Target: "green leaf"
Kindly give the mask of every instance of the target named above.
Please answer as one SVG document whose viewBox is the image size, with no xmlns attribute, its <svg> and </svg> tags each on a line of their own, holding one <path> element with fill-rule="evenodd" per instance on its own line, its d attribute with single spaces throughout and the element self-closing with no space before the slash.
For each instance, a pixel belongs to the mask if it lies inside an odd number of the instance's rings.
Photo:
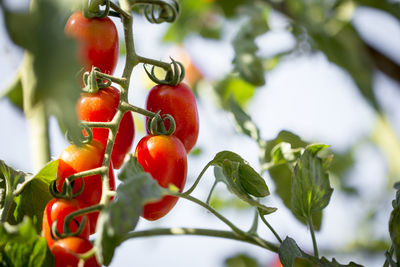
<svg viewBox="0 0 400 267">
<path fill-rule="evenodd" d="M 281 131 L 275 139 L 269 141 L 263 146 L 261 146 L 261 154 L 264 155 L 261 159 L 262 162 L 267 162 L 262 166 L 267 169 L 275 185 L 275 191 L 279 197 L 280 197 L 287 208 L 291 209 L 291 204 L 292 190 L 291 192 L 292 177 L 294 169 L 294 164 L 304 150 L 308 143 L 300 139 L 300 137 L 288 131 Z M 317 212 L 312 214 L 312 219 L 315 230 L 320 230 L 322 219 L 322 212 Z M 297 219 L 303 224 L 307 225 L 306 220 L 302 217 L 298 216 L 294 214 Z M 314 149 L 320 145 L 315 145 Z M 313 145 L 311 145 L 311 149 L 313 149 Z"/>
<path fill-rule="evenodd" d="M 247 1 L 245 0 L 215 0 L 215 3 L 221 7 L 223 11 L 224 14 L 227 18 L 232 17 L 236 14 L 236 12 L 240 6 L 246 4 Z"/>
<path fill-rule="evenodd" d="M 246 105 L 253 96 L 255 91 L 255 86 L 249 83 L 238 77 L 233 76 L 229 75 L 221 81 L 216 85 L 215 90 L 219 98 L 221 104 L 223 108 L 229 110 L 233 107 L 233 103 L 237 103 L 242 107 Z M 231 98 L 235 99 L 232 102 Z"/>
<path fill-rule="evenodd" d="M 216 179 L 225 183 L 230 191 L 234 194 L 240 199 L 250 205 L 263 210 L 264 214 L 269 214 L 275 212 L 277 208 L 268 207 L 262 204 L 258 201 L 253 198 L 243 190 L 241 186 L 237 184 L 238 178 L 238 172 L 235 168 L 239 164 L 232 162 L 227 161 L 224 165 L 226 166 L 223 168 L 217 166 L 214 169 L 214 174 Z"/>
<path fill-rule="evenodd" d="M 0 94 L 0 98 L 5 97 L 7 97 L 9 100 L 18 110 L 23 111 L 23 94 L 21 77 L 20 72 L 18 72 L 12 83 L 9 86 L 4 92 Z"/>
<path fill-rule="evenodd" d="M 145 172 L 143 168 L 137 161 L 136 157 L 135 157 L 131 154 L 130 153 L 128 162 L 124 166 L 118 176 L 119 180 L 124 181 L 131 179 L 129 178 L 134 176 Z"/>
<path fill-rule="evenodd" d="M 107 206 L 101 211 L 98 219 L 96 232 L 99 233 L 94 245 L 97 250 L 96 256 L 98 261 L 107 266 L 112 260 L 116 247 L 120 245 L 127 233 L 134 230 L 142 212 L 143 205 L 149 202 L 155 201 L 161 198 L 162 194 L 162 189 L 149 173 L 143 172 L 135 158 L 131 156 L 129 160 L 124 166 L 120 176 L 122 176 L 122 183 L 118 186 L 116 199 Z"/>
<path fill-rule="evenodd" d="M 227 104 L 227 110 L 234 116 L 236 124 L 238 131 L 243 133 L 251 138 L 256 141 L 259 142 L 261 141 L 259 129 L 258 128 L 252 120 L 250 116 L 243 110 L 235 100 L 232 97 L 228 99 Z"/>
<path fill-rule="evenodd" d="M 240 254 L 233 256 L 226 259 L 225 262 L 225 266 L 228 267 L 258 267 L 262 266 L 257 262 L 257 260 L 253 258 L 246 254 Z"/>
<path fill-rule="evenodd" d="M 325 257 L 318 259 L 314 257 L 307 254 L 301 250 L 293 239 L 289 237 L 287 237 L 282 243 L 279 249 L 280 260 L 283 266 L 288 267 L 319 267 L 317 266 L 324 267 L 362 267 L 361 265 L 355 264 L 353 261 L 346 265 L 342 265 L 337 262 L 336 259 L 332 259 L 332 261 L 327 260 Z"/>
<path fill-rule="evenodd" d="M 0 214 L 1 222 L 6 222 L 15 223 L 15 221 L 11 211 L 15 208 L 14 196 L 14 192 L 18 185 L 22 184 L 26 179 L 29 179 L 30 175 L 21 171 L 17 171 L 10 167 L 5 164 L 4 161 L 0 160 Z"/>
<path fill-rule="evenodd" d="M 291 209 L 294 214 L 305 219 L 309 219 L 312 214 L 320 211 L 328 205 L 333 190 L 330 186 L 328 173 L 323 167 L 323 163 L 321 159 L 313 155 L 313 151 L 306 149 L 296 164 L 294 171 L 291 189 L 292 193 L 291 202 Z"/>
<path fill-rule="evenodd" d="M 390 237 L 392 241 L 392 244 L 394 248 L 395 254 L 398 261 L 400 260 L 400 190 L 398 189 L 396 193 L 396 199 L 392 201 L 393 208 L 393 212 L 392 210 L 389 222 L 389 229 Z"/>
<path fill-rule="evenodd" d="M 307 254 L 306 254 L 301 250 L 293 239 L 289 237 L 286 237 L 284 241 L 281 244 L 279 248 L 279 254 L 280 260 L 283 266 L 288 267 L 293 267 L 295 259 L 298 258 L 307 257 Z"/>
<path fill-rule="evenodd" d="M 4 264 L 7 266 L 42 266 L 44 263 L 52 265 L 54 264 L 53 256 L 49 253 L 47 243 L 44 237 L 38 235 L 32 222 L 28 217 L 25 217 L 19 225 L 11 225 L 7 223 L 0 223 L 0 264 Z"/>
<path fill-rule="evenodd" d="M 75 111 L 75 103 L 79 97 L 80 87 L 78 80 L 79 67 L 75 41 L 71 39 L 64 34 L 64 28 L 66 16 L 66 3 L 73 7 L 79 0 L 67 1 L 37 0 L 32 3 L 30 12 L 17 12 L 4 9 L 5 23 L 9 34 L 12 40 L 18 45 L 26 49 L 23 65 L 21 71 L 21 78 L 23 89 L 25 113 L 29 116 L 34 110 L 37 105 L 45 105 L 50 115 L 55 115 L 66 127 L 72 140 L 78 142 L 79 138 L 82 134 L 78 126 L 78 120 Z"/>
<path fill-rule="evenodd" d="M 264 147 L 261 147 L 263 157 L 261 158 L 262 162 L 269 162 L 271 161 L 273 156 L 271 153 L 275 146 L 281 142 L 285 142 L 290 144 L 292 149 L 301 148 L 302 148 L 308 145 L 308 143 L 302 140 L 299 136 L 294 134 L 291 132 L 283 130 L 279 132 L 276 138 L 268 141 Z"/>
<path fill-rule="evenodd" d="M 264 197 L 270 194 L 267 186 L 264 179 L 262 178 L 260 174 L 255 171 L 246 161 L 237 154 L 233 152 L 229 151 L 224 151 L 217 153 L 211 163 L 212 165 L 221 167 L 223 170 L 225 175 L 229 175 L 226 178 L 233 181 L 238 189 L 243 190 L 248 193 L 256 197 Z"/>
<path fill-rule="evenodd" d="M 19 184 L 14 193 L 15 198 L 14 199 L 16 206 L 14 212 L 14 217 L 16 222 L 20 222 L 25 216 L 29 216 L 32 220 L 38 232 L 41 232 L 42 224 L 43 212 L 48 202 L 52 199 L 52 195 L 50 194 L 49 187 L 51 182 L 57 178 L 58 159 L 49 163 L 43 168 L 33 177 L 26 179 L 23 183 Z"/>
<path fill-rule="evenodd" d="M 233 61 L 235 68 L 239 73 L 241 78 L 247 82 L 257 86 L 265 85 L 263 61 L 256 55 L 258 48 L 255 42 L 255 38 L 269 30 L 268 19 L 269 13 L 269 9 L 265 9 L 266 5 L 255 5 L 245 9 L 245 13 L 247 14 L 249 19 L 240 29 L 233 41 L 233 45 L 235 53 L 235 57 Z"/>
</svg>

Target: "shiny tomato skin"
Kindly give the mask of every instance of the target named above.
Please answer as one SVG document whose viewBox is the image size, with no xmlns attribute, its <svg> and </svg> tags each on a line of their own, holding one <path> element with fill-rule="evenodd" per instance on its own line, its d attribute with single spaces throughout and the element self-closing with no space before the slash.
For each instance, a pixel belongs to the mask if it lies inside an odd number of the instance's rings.
<svg viewBox="0 0 400 267">
<path fill-rule="evenodd" d="M 79 259 L 73 254 L 81 254 L 86 252 L 93 248 L 91 242 L 87 239 L 82 238 L 78 237 L 66 237 L 68 238 L 61 239 L 55 242 L 51 248 L 51 251 L 55 258 L 55 267 L 78 267 Z M 92 257 L 85 261 L 84 267 L 97 267 L 101 266 L 97 263 L 95 256 Z"/>
<path fill-rule="evenodd" d="M 51 236 L 51 227 L 53 222 L 57 219 L 57 230 L 61 235 L 63 232 L 64 220 L 67 215 L 80 209 L 79 202 L 75 199 L 65 200 L 67 199 L 52 199 L 46 206 L 44 211 L 42 225 L 43 234 L 47 241 L 49 248 L 55 243 Z M 82 221 L 84 216 L 79 216 L 74 218 L 70 225 L 70 229 L 73 233 L 78 229 L 79 225 Z M 88 221 L 86 221 L 84 228 L 82 232 L 79 236 L 83 238 L 88 238 L 89 236 L 90 230 Z"/>
<path fill-rule="evenodd" d="M 78 101 L 76 109 L 77 109 L 77 113 L 80 120 L 94 122 L 108 122 L 112 120 L 117 110 L 119 104 L 120 94 L 119 90 L 111 86 L 100 90 L 96 93 L 92 94 L 88 93 L 83 93 Z M 118 169 L 122 166 L 125 156 L 130 150 L 133 143 L 135 132 L 133 117 L 131 112 L 126 112 L 123 116 L 116 137 L 111 157 L 114 168 Z M 108 138 L 109 130 L 104 128 L 93 128 L 93 139 L 97 140 L 106 147 Z"/>
<path fill-rule="evenodd" d="M 139 164 L 143 167 L 145 171 L 150 173 L 160 186 L 166 188 L 171 184 L 175 185 L 181 193 L 185 185 L 187 172 L 187 160 L 186 151 L 183 145 L 178 138 L 173 136 L 157 135 L 159 136 L 149 135 L 140 140 L 136 148 L 135 155 L 137 158 Z M 164 196 L 161 200 L 151 203 L 146 204 L 143 209 L 142 217 L 151 221 L 156 220 L 166 215 L 175 205 L 178 200 L 178 198 L 174 196 Z"/>
<path fill-rule="evenodd" d="M 66 24 L 65 31 L 67 35 L 77 40 L 78 46 L 78 58 L 82 63 L 84 67 L 84 71 L 90 71 L 93 66 L 97 67 L 104 73 L 113 74 L 116 66 L 119 54 L 119 43 L 117 30 L 115 25 L 109 17 L 101 18 L 92 18 L 88 19 L 84 17 L 81 11 L 77 11 L 71 15 Z"/>
<path fill-rule="evenodd" d="M 72 145 L 63 150 L 59 159 L 57 188 L 60 192 L 62 189 L 62 185 L 66 178 L 72 174 L 88 170 L 99 167 L 101 167 L 104 156 L 104 147 L 100 142 L 93 140 L 90 144 L 86 144 L 81 147 L 79 147 Z M 101 199 L 102 189 L 102 182 L 100 174 L 83 177 L 84 183 L 84 188 L 82 193 L 76 197 L 80 204 L 81 208 L 88 207 L 99 203 Z M 98 212 L 88 213 L 91 234 L 95 232 L 96 225 L 98 214 Z M 110 163 L 109 170 L 109 185 L 111 190 L 115 190 L 115 180 L 112 163 Z M 78 178 L 79 179 L 74 180 L 73 189 L 73 193 L 78 192 L 82 184 L 82 180 Z"/>
<path fill-rule="evenodd" d="M 199 132 L 199 120 L 195 96 L 190 88 L 184 83 L 180 83 L 176 86 L 166 85 L 155 85 L 150 91 L 147 97 L 146 104 L 146 108 L 151 111 L 154 112 L 161 110 L 161 114 L 169 114 L 174 118 L 176 125 L 176 129 L 173 135 L 180 139 L 186 149 L 187 153 L 189 153 L 196 143 Z M 169 129 L 169 123 L 166 121 L 166 128 Z"/>
</svg>

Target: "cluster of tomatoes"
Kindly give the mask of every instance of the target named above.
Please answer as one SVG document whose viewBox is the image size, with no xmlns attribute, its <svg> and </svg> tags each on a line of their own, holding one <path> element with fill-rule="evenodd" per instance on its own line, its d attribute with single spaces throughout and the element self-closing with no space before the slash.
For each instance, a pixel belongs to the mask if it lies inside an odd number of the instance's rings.
<svg viewBox="0 0 400 267">
<path fill-rule="evenodd" d="M 73 212 L 99 204 L 102 194 L 102 179 L 100 175 L 95 175 L 80 177 L 71 182 L 65 178 L 77 173 L 90 170 L 102 166 L 109 134 L 109 129 L 103 128 L 92 128 L 92 142 L 79 146 L 71 145 L 62 152 L 59 158 L 59 165 L 55 186 L 58 192 L 66 192 L 68 187 L 70 193 L 62 198 L 54 198 L 46 206 L 43 217 L 43 233 L 50 249 L 55 256 L 56 266 L 77 266 L 79 261 L 75 254 L 84 253 L 92 249 L 92 245 L 88 238 L 90 234 L 95 233 L 97 220 L 99 212 L 95 211 L 75 217 L 65 226 L 66 217 Z M 189 87 L 183 83 L 175 85 L 158 85 L 151 89 L 147 99 L 146 107 L 149 111 L 158 112 L 162 116 L 169 113 L 174 119 L 176 127 L 175 132 L 171 135 L 153 135 L 149 129 L 148 135 L 141 139 L 137 145 L 135 155 L 145 171 L 150 173 L 162 187 L 167 187 L 172 184 L 182 191 L 186 181 L 187 165 L 187 154 L 194 146 L 198 137 L 199 127 L 197 108 L 194 95 Z M 99 68 L 101 72 L 112 75 L 117 63 L 119 51 L 119 46 L 117 30 L 114 24 L 108 17 L 87 19 L 79 10 L 69 18 L 65 28 L 66 34 L 77 40 L 80 59 L 85 71 L 89 71 L 93 67 Z M 112 120 L 117 111 L 120 100 L 120 91 L 114 87 L 110 86 L 95 93 L 82 93 L 77 105 L 77 115 L 80 120 L 92 122 L 107 122 Z M 118 169 L 122 166 L 126 154 L 131 150 L 135 132 L 132 112 L 126 112 L 123 116 L 118 129 L 113 147 L 109 169 L 109 184 L 110 190 L 115 190 L 114 169 Z M 146 204 L 143 208 L 142 217 L 149 220 L 156 220 L 167 214 L 173 207 L 177 201 L 177 197 L 171 196 L 164 196 L 160 201 Z M 85 261 L 85 266 L 99 266 L 94 256 Z M 170 127 L 169 121 L 165 121 L 163 126 L 167 131 Z M 67 230 L 75 234 L 71 236 L 64 236 Z"/>
</svg>

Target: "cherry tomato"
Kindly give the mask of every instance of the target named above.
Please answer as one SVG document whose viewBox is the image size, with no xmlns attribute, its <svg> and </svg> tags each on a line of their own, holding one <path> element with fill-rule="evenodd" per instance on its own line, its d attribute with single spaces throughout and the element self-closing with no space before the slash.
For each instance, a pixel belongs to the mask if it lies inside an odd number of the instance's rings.
<svg viewBox="0 0 400 267">
<path fill-rule="evenodd" d="M 101 166 L 104 156 L 104 146 L 99 142 L 94 140 L 89 144 L 83 145 L 81 148 L 74 145 L 67 147 L 61 154 L 59 159 L 57 188 L 60 192 L 62 190 L 62 186 L 66 178 L 72 174 L 96 168 Z M 100 175 L 84 176 L 84 188 L 82 193 L 76 197 L 80 204 L 81 208 L 88 207 L 99 203 L 101 199 L 102 189 L 102 181 Z M 91 234 L 95 232 L 96 225 L 98 214 L 98 212 L 88 213 Z M 111 190 L 115 190 L 115 181 L 112 164 L 110 162 L 109 171 L 109 185 Z M 73 193 L 78 192 L 82 185 L 82 179 L 74 179 L 73 188 Z"/>
<path fill-rule="evenodd" d="M 146 106 L 149 111 L 156 112 L 161 110 L 161 114 L 170 114 L 175 119 L 176 129 L 173 135 L 180 139 L 186 149 L 188 154 L 194 146 L 197 140 L 199 131 L 199 121 L 196 102 L 194 95 L 190 88 L 185 83 L 180 83 L 176 86 L 166 85 L 155 85 L 150 91 L 147 97 Z M 167 129 L 169 129 L 169 122 L 165 123 Z"/>
<path fill-rule="evenodd" d="M 82 254 L 88 251 L 93 248 L 91 242 L 87 239 L 82 238 L 78 237 L 66 237 L 68 238 L 61 239 L 55 242 L 51 248 L 52 253 L 55 257 L 55 267 L 78 267 L 79 259 L 74 254 Z M 85 261 L 84 267 L 97 267 L 101 266 L 97 263 L 95 256 L 93 256 Z"/>
<path fill-rule="evenodd" d="M 77 40 L 78 44 L 78 56 L 84 67 L 84 71 L 90 71 L 93 66 L 97 67 L 104 73 L 113 74 L 116 66 L 119 54 L 119 47 L 118 34 L 114 23 L 108 17 L 102 18 L 92 18 L 88 19 L 84 17 L 81 11 L 77 11 L 71 15 L 66 24 L 65 29 L 66 34 Z"/>
<path fill-rule="evenodd" d="M 150 173 L 160 186 L 166 188 L 171 184 L 175 185 L 181 193 L 183 189 L 186 181 L 187 167 L 187 160 L 186 151 L 183 145 L 178 138 L 173 136 L 157 135 L 159 136 L 149 135 L 140 140 L 136 148 L 135 154 L 139 163 L 143 167 L 145 171 Z M 151 203 L 146 204 L 144 207 L 142 216 L 148 220 L 156 220 L 166 215 L 175 205 L 178 200 L 178 198 L 174 196 L 164 196 L 161 200 Z"/>
<path fill-rule="evenodd" d="M 119 90 L 113 87 L 110 87 L 100 90 L 96 94 L 83 93 L 77 104 L 77 113 L 80 120 L 95 122 L 107 122 L 112 120 L 117 110 L 119 104 L 120 94 Z M 123 116 L 116 137 L 111 157 L 114 168 L 118 169 L 122 166 L 125 156 L 131 150 L 135 132 L 133 118 L 131 112 L 126 112 Z M 102 143 L 105 148 L 107 143 L 109 130 L 104 128 L 93 128 L 93 139 L 97 140 Z"/>
<path fill-rule="evenodd" d="M 53 245 L 54 241 L 51 236 L 51 227 L 53 222 L 57 219 L 57 231 L 61 234 L 64 232 L 63 229 L 65 217 L 69 214 L 80 209 L 79 202 L 75 199 L 65 200 L 67 199 L 53 199 L 46 205 L 43 217 L 42 227 L 44 236 L 46 238 L 49 248 Z M 74 218 L 71 222 L 69 227 L 71 232 L 75 232 L 78 228 L 83 219 L 83 216 L 79 216 Z M 88 238 L 90 233 L 88 221 L 86 221 L 84 228 L 82 232 L 79 236 L 83 238 Z"/>
</svg>

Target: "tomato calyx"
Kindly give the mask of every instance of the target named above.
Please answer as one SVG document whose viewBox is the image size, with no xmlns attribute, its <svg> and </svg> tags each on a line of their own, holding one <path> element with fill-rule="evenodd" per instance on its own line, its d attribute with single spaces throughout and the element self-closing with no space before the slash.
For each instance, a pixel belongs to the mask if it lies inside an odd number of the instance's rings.
<svg viewBox="0 0 400 267">
<path fill-rule="evenodd" d="M 165 79 L 161 79 L 157 78 L 154 71 L 156 66 L 154 65 L 152 66 L 150 72 L 147 68 L 146 62 L 143 66 L 146 73 L 150 79 L 154 82 L 158 84 L 165 84 L 174 86 L 178 84 L 184 79 L 185 73 L 185 69 L 182 63 L 176 61 L 171 57 L 170 56 L 171 61 L 169 69 L 166 69 L 166 74 L 164 78 Z"/>
<path fill-rule="evenodd" d="M 98 78 L 98 74 L 101 70 L 98 68 L 93 66 L 91 71 L 90 72 L 88 71 L 83 74 L 83 80 L 84 86 L 81 90 L 85 93 L 96 93 L 101 89 L 106 88 L 110 86 L 112 82 L 108 79 L 104 78 L 100 79 Z"/>
<path fill-rule="evenodd" d="M 84 187 L 84 181 L 83 177 L 78 177 L 71 181 L 70 179 L 65 179 L 64 183 L 62 184 L 61 191 L 58 190 L 57 185 L 57 181 L 55 180 L 50 183 L 49 190 L 51 194 L 54 198 L 63 199 L 69 200 L 75 198 L 80 195 L 83 191 Z M 77 192 L 73 193 L 74 181 L 77 179 L 81 179 L 81 183 L 79 188 Z"/>
<path fill-rule="evenodd" d="M 154 117 L 147 121 L 147 126 L 148 132 L 152 134 L 153 135 L 166 135 L 170 136 L 174 133 L 176 128 L 176 124 L 174 119 L 170 114 L 166 114 L 160 115 L 161 111 L 157 111 L 159 112 L 155 113 Z M 165 126 L 164 122 L 168 122 L 170 126 L 169 125 L 168 131 Z"/>
<path fill-rule="evenodd" d="M 83 13 L 84 17 L 88 19 L 95 18 L 102 18 L 107 17 L 110 11 L 110 0 L 104 0 L 102 1 L 85 1 L 85 5 L 83 9 Z M 105 6 L 105 10 L 100 10 L 100 6 Z"/>
</svg>

